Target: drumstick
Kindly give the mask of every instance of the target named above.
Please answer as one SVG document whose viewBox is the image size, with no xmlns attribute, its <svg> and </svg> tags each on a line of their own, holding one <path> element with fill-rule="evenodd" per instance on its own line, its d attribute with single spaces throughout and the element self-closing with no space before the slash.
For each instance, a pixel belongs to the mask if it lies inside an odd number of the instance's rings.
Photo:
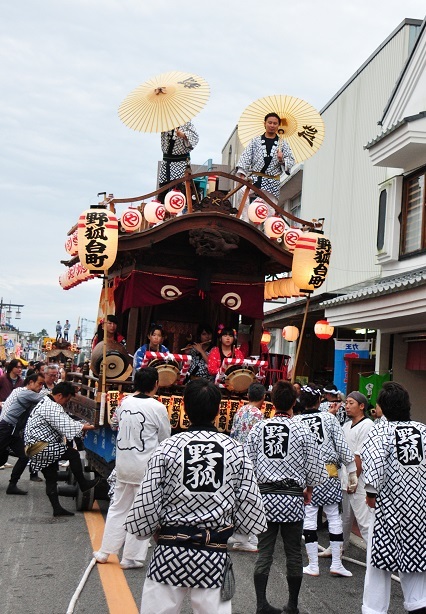
<svg viewBox="0 0 426 614">
<path fill-rule="evenodd" d="M 194 344 L 190 344 L 180 350 L 181 352 L 184 351 L 188 350 L 194 347 Z M 206 341 L 208 342 L 203 342 L 199 345 L 206 346 L 210 345 L 210 343 L 212 342 Z"/>
</svg>

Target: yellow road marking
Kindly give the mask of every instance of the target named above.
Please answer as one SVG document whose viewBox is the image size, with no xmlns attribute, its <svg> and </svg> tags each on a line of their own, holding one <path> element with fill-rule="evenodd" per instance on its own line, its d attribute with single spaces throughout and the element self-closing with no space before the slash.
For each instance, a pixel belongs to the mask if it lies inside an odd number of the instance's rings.
<svg viewBox="0 0 426 614">
<path fill-rule="evenodd" d="M 126 580 L 125 575 L 119 565 L 119 561 L 117 555 L 109 555 L 108 563 L 97 565 L 102 585 L 110 614 L 138 614 L 139 610 L 135 602 Z M 99 550 L 102 540 L 105 523 L 96 500 L 91 511 L 85 511 L 84 515 L 92 545 L 94 551 Z"/>
</svg>

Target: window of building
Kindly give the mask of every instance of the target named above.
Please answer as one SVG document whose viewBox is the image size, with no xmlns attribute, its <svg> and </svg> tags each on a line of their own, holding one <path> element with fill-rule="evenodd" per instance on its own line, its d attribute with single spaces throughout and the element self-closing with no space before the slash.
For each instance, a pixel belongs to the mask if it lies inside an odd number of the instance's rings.
<svg viewBox="0 0 426 614">
<path fill-rule="evenodd" d="M 231 169 L 233 168 L 232 161 L 232 145 L 230 145 L 228 152 L 228 165 Z"/>
<path fill-rule="evenodd" d="M 426 222 L 425 207 L 426 203 L 425 198 L 426 192 L 425 190 L 426 168 L 421 171 L 404 179 L 401 227 L 401 233 L 400 252 L 401 256 L 412 254 L 426 248 L 425 228 Z"/>
<path fill-rule="evenodd" d="M 301 193 L 300 193 L 292 199 L 290 201 L 290 213 L 296 217 L 301 218 Z"/>
<path fill-rule="evenodd" d="M 377 233 L 377 250 L 379 251 L 383 250 L 385 233 L 386 219 L 387 192 L 387 190 L 383 190 L 380 192 L 379 203 L 378 230 Z"/>
</svg>

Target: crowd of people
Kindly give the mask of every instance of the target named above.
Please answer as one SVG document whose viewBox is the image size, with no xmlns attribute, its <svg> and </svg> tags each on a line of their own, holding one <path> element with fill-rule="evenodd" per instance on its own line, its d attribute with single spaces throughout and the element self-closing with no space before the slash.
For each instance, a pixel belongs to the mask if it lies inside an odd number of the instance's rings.
<svg viewBox="0 0 426 614">
<path fill-rule="evenodd" d="M 229 549 L 257 554 L 253 580 L 257 614 L 298 613 L 304 575 L 320 576 L 319 557 L 330 557 L 330 575 L 349 579 L 353 573 L 343 564 L 342 555 L 348 549 L 354 518 L 367 548 L 367 565 L 362 606 L 363 614 L 386 614 L 390 602 L 390 573 L 399 573 L 407 611 L 426 613 L 426 426 L 411 419 L 408 392 L 397 382 L 385 382 L 373 409 L 364 395 L 356 390 L 345 396 L 331 383 L 321 388 L 314 383 L 294 384 L 280 379 L 269 392 L 261 382 L 255 380 L 247 390 L 248 402 L 236 412 L 230 436 L 219 432 L 214 425 L 223 393 L 215 380 L 224 358 L 243 358 L 234 329 L 220 326 L 213 344 L 214 330 L 204 322 L 186 350 L 194 356 L 184 392 L 184 405 L 191 427 L 172 436 L 166 408 L 155 397 L 159 386 L 157 369 L 142 365 L 145 351 L 168 352 L 161 324 L 151 325 L 146 342 L 134 355 L 134 394 L 124 398 L 116 413 L 116 466 L 111 478 L 111 498 L 101 548 L 92 554 L 99 564 L 107 563 L 110 555 L 122 552 L 120 567 L 128 570 L 145 566 L 150 538 L 156 541 L 144 581 L 141 614 L 179 613 L 184 596 L 189 593 L 194 613 L 230 613 L 233 575 Z M 64 409 L 75 392 L 72 384 L 61 380 L 59 365 L 38 363 L 21 378 L 22 363 L 14 358 L 0 378 L 0 464 L 5 467 L 10 451 L 16 456 L 6 494 L 27 495 L 17 484 L 28 464 L 36 482 L 41 471 L 54 516 L 74 515 L 60 505 L 57 489 L 58 461 L 68 462 L 82 491 L 95 487 L 97 480 L 87 480 L 83 474 L 79 454 L 71 442 L 95 427 L 71 418 Z M 283 541 L 286 563 L 287 603 L 279 608 L 269 602 L 284 596 L 266 594 L 278 533 Z M 329 548 L 319 551 L 317 525 L 322 512 L 328 522 Z M 108 315 L 106 329 L 108 337 L 118 343 L 126 343 L 117 330 L 118 319 Z M 268 392 L 274 408 L 273 417 L 265 419 L 262 409 Z M 104 328 L 100 327 L 93 345 L 103 340 Z M 306 550 L 308 564 L 304 566 L 302 551 Z"/>
</svg>

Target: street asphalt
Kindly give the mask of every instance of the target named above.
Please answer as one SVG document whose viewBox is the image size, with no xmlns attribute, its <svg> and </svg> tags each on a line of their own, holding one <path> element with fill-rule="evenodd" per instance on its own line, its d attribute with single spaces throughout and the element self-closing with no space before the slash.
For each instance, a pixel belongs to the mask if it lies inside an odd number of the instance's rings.
<svg viewBox="0 0 426 614">
<path fill-rule="evenodd" d="M 91 561 L 93 548 L 84 512 L 79 512 L 73 517 L 53 518 L 50 504 L 45 494 L 44 483 L 30 482 L 27 469 L 18 485 L 29 492 L 26 496 L 5 495 L 11 469 L 2 469 L 0 473 L 0 548 L 1 556 L 0 593 L 1 597 L 0 614 L 70 614 L 69 605 L 84 573 Z M 353 573 L 353 578 L 336 578 L 329 574 L 330 559 L 320 559 L 320 577 L 305 576 L 300 595 L 300 614 L 355 614 L 361 612 L 364 573 L 365 551 L 352 543 L 346 556 L 361 563 L 345 562 L 345 566 Z M 122 571 L 117 564 L 107 563 L 112 572 L 108 583 L 119 592 L 125 577 L 134 605 L 109 606 L 97 566 L 92 569 L 73 610 L 77 614 L 127 614 L 137 612 L 140 606 L 140 597 L 146 569 Z M 233 604 L 233 614 L 254 614 L 257 609 L 252 578 L 256 553 L 232 552 L 237 586 Z M 282 543 L 278 540 L 268 588 L 268 600 L 276 607 L 283 606 L 287 600 L 285 565 Z M 398 581 L 393 581 L 390 614 L 404 613 L 402 592 Z M 101 522 L 107 511 L 108 501 L 100 501 L 96 519 Z M 75 511 L 75 500 L 61 496 L 62 507 Z M 322 530 L 319 541 L 322 546 L 328 546 L 327 531 Z M 181 611 L 185 614 L 192 612 L 187 603 Z"/>
</svg>

